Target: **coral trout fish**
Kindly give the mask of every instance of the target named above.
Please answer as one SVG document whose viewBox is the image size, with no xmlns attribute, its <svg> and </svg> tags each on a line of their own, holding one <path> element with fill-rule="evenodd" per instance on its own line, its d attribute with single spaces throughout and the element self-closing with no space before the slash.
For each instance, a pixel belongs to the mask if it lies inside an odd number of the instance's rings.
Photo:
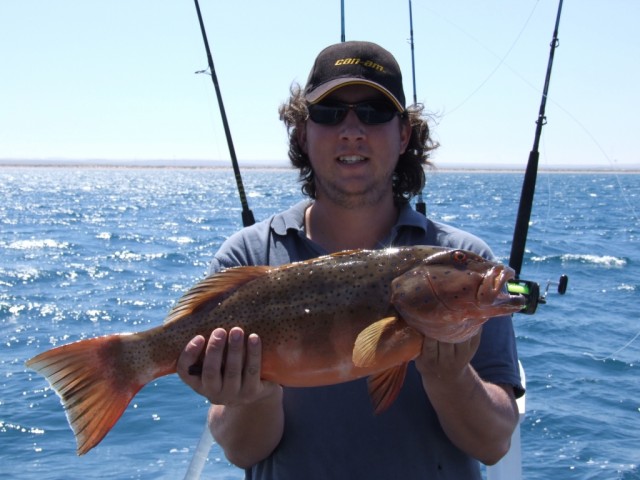
<svg viewBox="0 0 640 480">
<path fill-rule="evenodd" d="M 27 361 L 26 365 L 44 376 L 61 398 L 70 425 L 76 437 L 78 455 L 84 454 L 99 443 L 119 419 L 136 393 L 155 378 L 174 373 L 180 353 L 195 335 L 209 336 L 215 328 L 241 327 L 245 332 L 259 334 L 263 345 L 261 378 L 289 387 L 330 385 L 368 376 L 369 391 L 377 414 L 392 405 L 402 385 L 408 363 L 420 353 L 423 335 L 448 343 L 462 342 L 474 336 L 489 317 L 513 313 L 524 306 L 524 297 L 507 293 L 506 284 L 515 275 L 511 269 L 469 252 L 438 247 L 417 246 L 371 250 L 353 250 L 277 267 L 261 266 L 236 267 L 208 276 L 180 298 L 163 325 L 138 333 L 107 335 L 60 346 L 44 352 Z"/>
</svg>

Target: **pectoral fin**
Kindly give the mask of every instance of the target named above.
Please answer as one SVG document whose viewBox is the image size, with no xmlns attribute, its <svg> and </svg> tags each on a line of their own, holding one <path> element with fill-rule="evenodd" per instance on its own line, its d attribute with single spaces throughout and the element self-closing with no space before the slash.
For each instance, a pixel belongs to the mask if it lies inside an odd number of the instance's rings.
<svg viewBox="0 0 640 480">
<path fill-rule="evenodd" d="M 368 380 L 368 390 L 374 406 L 374 410 L 376 414 L 380 414 L 391 406 L 397 397 L 404 382 L 408 363 L 403 363 L 378 374 L 370 376 Z"/>
<path fill-rule="evenodd" d="M 374 368 L 379 371 L 395 365 L 408 362 L 417 356 L 421 350 L 422 336 L 402 319 L 394 315 L 382 319 L 368 326 L 357 336 L 352 354 L 352 361 L 355 366 L 363 368 Z"/>
<path fill-rule="evenodd" d="M 377 367 L 384 370 L 369 377 L 368 382 L 369 393 L 373 403 L 376 414 L 383 412 L 391 405 L 398 395 L 404 381 L 408 362 L 419 354 L 422 343 L 422 336 L 415 330 L 407 325 L 404 320 L 396 316 L 390 316 L 373 323 L 361 332 L 356 339 L 352 356 L 352 360 L 355 366 L 363 368 Z"/>
<path fill-rule="evenodd" d="M 376 353 L 385 338 L 385 333 L 392 329 L 398 321 L 397 317 L 393 316 L 384 318 L 370 325 L 359 334 L 355 342 L 352 357 L 353 364 L 359 367 L 368 367 L 373 365 L 376 359 Z"/>
</svg>

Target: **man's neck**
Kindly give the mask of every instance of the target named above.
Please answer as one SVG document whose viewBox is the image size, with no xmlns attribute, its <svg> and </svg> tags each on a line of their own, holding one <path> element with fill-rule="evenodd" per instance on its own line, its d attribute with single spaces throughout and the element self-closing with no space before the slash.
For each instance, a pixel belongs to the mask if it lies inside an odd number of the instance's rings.
<svg viewBox="0 0 640 480">
<path fill-rule="evenodd" d="M 333 203 L 317 200 L 305 211 L 305 229 L 307 237 L 331 253 L 346 250 L 362 248 L 367 249 L 375 248 L 389 233 L 397 220 L 398 210 L 391 199 L 376 205 L 354 208 L 343 208 Z"/>
</svg>

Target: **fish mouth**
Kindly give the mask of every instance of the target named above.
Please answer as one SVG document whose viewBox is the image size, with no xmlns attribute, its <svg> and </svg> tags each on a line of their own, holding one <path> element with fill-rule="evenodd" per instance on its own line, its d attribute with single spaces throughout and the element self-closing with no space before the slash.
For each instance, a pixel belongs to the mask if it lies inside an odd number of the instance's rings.
<svg viewBox="0 0 640 480">
<path fill-rule="evenodd" d="M 501 265 L 492 268 L 485 277 L 478 289 L 477 296 L 478 304 L 482 306 L 495 307 L 508 311 L 517 312 L 526 306 L 526 297 L 520 294 L 513 294 L 508 291 L 507 283 L 515 278 L 515 271 L 509 267 Z"/>
</svg>

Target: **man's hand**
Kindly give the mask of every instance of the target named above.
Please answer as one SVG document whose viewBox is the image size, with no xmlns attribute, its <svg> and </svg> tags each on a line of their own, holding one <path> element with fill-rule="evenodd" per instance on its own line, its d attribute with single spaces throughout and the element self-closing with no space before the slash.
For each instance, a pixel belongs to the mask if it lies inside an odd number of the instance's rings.
<svg viewBox="0 0 640 480">
<path fill-rule="evenodd" d="M 203 336 L 195 336 L 184 349 L 179 358 L 177 368 L 180 378 L 194 390 L 212 403 L 208 419 L 209 427 L 215 440 L 223 449 L 228 460 L 241 468 L 248 468 L 269 455 L 279 443 L 284 429 L 284 415 L 282 403 L 283 390 L 279 384 L 261 380 L 262 345 L 259 336 L 250 333 L 245 343 L 245 334 L 241 328 L 235 327 L 228 332 L 221 328 L 215 329 L 207 342 Z M 203 360 L 200 375 L 189 374 L 189 368 Z"/>
<path fill-rule="evenodd" d="M 236 326 L 228 332 L 221 328 L 214 329 L 207 343 L 203 336 L 195 336 L 184 349 L 178 360 L 177 369 L 180 378 L 195 391 L 206 398 L 213 404 L 231 406 L 247 405 L 263 399 L 273 394 L 282 387 L 271 382 L 260 380 L 262 345 L 259 337 L 255 334 L 249 335 L 246 342 L 243 330 Z M 188 368 L 198 363 L 202 358 L 202 371 L 200 375 L 191 375 Z"/>
<path fill-rule="evenodd" d="M 437 379 L 444 382 L 455 381 L 465 370 L 478 349 L 480 342 L 482 329 L 480 329 L 477 334 L 466 341 L 456 344 L 440 342 L 436 340 L 426 337 L 424 339 L 421 353 L 415 360 L 416 366 L 423 377 Z"/>
</svg>

